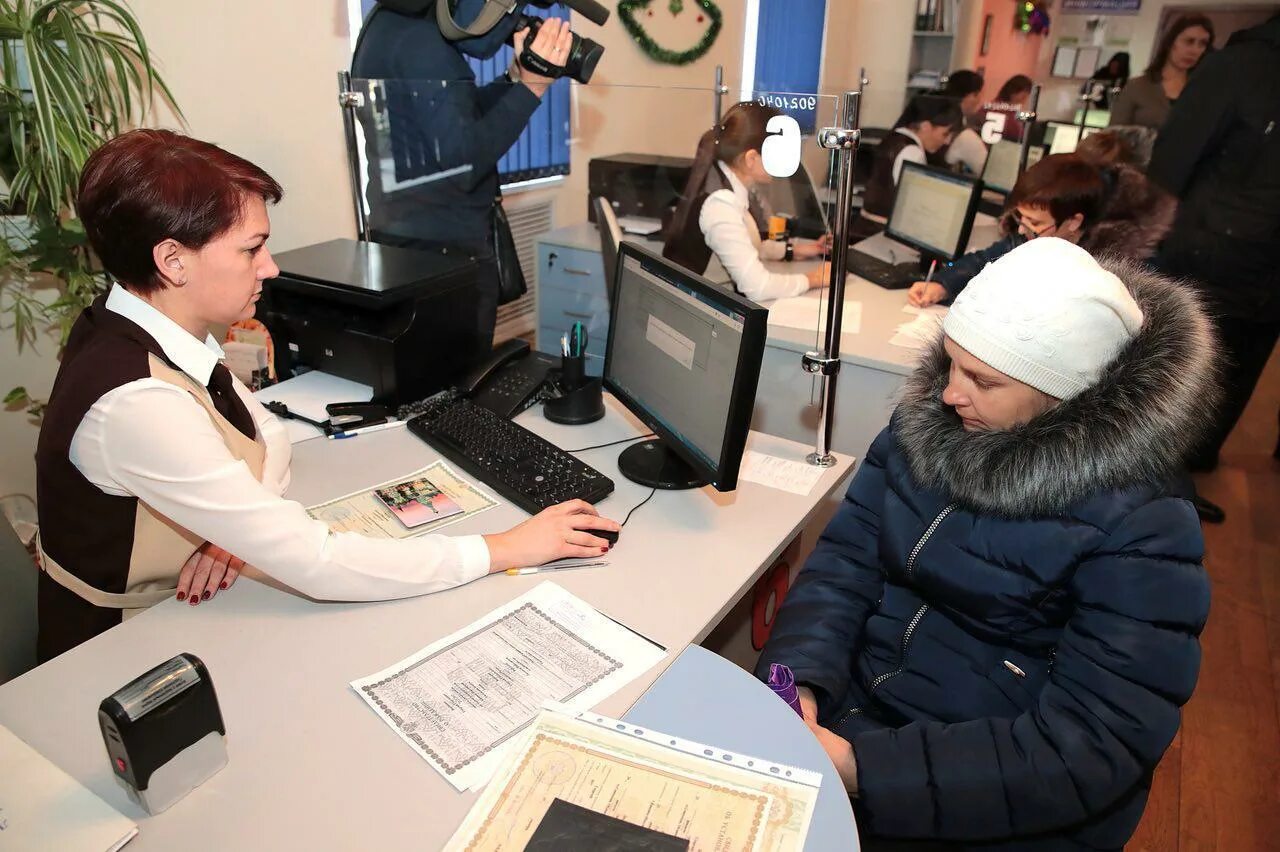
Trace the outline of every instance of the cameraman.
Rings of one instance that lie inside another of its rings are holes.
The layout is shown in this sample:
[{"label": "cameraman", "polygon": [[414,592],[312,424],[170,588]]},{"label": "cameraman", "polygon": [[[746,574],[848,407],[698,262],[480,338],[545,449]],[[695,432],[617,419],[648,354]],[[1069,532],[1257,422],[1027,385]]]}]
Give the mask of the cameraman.
[{"label": "cameraman", "polygon": [[[510,14],[483,36],[455,41],[446,40],[437,23],[433,0],[382,0],[365,19],[352,60],[352,78],[394,81],[386,85],[393,151],[398,161],[411,160],[416,173],[426,178],[455,168],[469,169],[454,176],[397,192],[394,197],[382,194],[382,166],[376,157],[370,160],[370,238],[377,243],[469,253],[482,263],[477,322],[482,338],[491,342],[499,296],[492,235],[494,208],[499,198],[498,162],[520,135],[554,79],[537,75],[514,60],[505,77],[479,87],[464,55],[480,59],[492,58],[505,43],[514,43],[516,57],[521,54],[529,29],[514,31],[520,15]],[[552,17],[539,28],[531,49],[553,65],[564,65],[573,38],[568,24]],[[459,0],[454,13],[460,23],[474,20],[485,0]]]}]

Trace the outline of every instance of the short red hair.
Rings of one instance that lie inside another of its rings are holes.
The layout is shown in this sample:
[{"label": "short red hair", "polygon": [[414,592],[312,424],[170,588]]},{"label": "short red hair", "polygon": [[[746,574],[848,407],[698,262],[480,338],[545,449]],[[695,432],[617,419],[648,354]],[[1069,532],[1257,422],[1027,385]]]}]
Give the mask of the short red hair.
[{"label": "short red hair", "polygon": [[153,248],[169,237],[186,247],[197,251],[241,221],[245,199],[256,196],[276,204],[284,193],[279,183],[259,167],[212,144],[166,130],[141,129],[125,133],[106,142],[88,157],[80,177],[77,208],[91,245],[107,272],[139,294],[157,291],[166,286],[153,261]]}]

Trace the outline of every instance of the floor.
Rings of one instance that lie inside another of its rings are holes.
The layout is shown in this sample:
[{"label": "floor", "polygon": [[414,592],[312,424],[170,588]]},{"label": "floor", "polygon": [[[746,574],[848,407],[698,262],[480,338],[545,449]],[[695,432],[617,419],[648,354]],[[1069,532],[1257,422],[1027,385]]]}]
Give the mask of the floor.
[{"label": "floor", "polygon": [[1205,525],[1206,563],[1213,585],[1212,611],[1202,638],[1202,664],[1196,692],[1184,710],[1182,729],[1156,772],[1152,794],[1141,825],[1127,849],[1193,852],[1201,850],[1280,850],[1280,536],[1280,463],[1271,456],[1277,440],[1277,412],[1280,408],[1280,352],[1278,348],[1241,422],[1227,442],[1218,471],[1198,478],[1200,493],[1225,508],[1227,519],[1222,525]]}]

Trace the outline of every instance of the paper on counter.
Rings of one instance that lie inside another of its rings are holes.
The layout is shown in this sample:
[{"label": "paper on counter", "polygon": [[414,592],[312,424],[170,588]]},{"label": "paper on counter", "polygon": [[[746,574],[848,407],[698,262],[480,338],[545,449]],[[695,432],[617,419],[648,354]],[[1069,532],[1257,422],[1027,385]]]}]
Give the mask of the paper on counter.
[{"label": "paper on counter", "polygon": [[544,709],[510,753],[493,782],[485,790],[445,848],[451,852],[489,852],[526,848],[556,799],[592,812],[606,814],[628,824],[686,840],[692,852],[720,849],[799,852],[803,847],[823,777],[818,773],[682,739],[588,712],[575,715]]},{"label": "paper on counter", "polygon": [[[778,299],[769,305],[769,324],[809,330],[815,330],[820,328],[824,319],[827,300],[824,295],[819,297],[797,297]],[[860,331],[862,308],[861,301],[846,301],[843,306],[842,333],[856,334]]]},{"label": "paper on counter", "polygon": [[807,496],[828,468],[811,465],[805,462],[785,459],[750,450],[745,450],[739,470],[739,479],[752,482],[803,496]]},{"label": "paper on counter", "polygon": [[932,311],[924,311],[918,313],[914,319],[897,327],[896,332],[888,342],[892,345],[904,348],[923,349],[930,345],[937,339],[944,314]]},{"label": "paper on counter", "polygon": [[665,650],[615,622],[551,582],[545,582],[486,616],[374,675],[351,682],[351,686],[400,737],[459,791],[485,784],[547,700],[580,710],[590,708],[667,656]]},{"label": "paper on counter", "polygon": [[116,852],[138,833],[137,825],[121,814],[6,728],[0,724],[0,823],[0,850],[7,852],[35,852],[39,850],[83,850],[87,852]]},{"label": "paper on counter", "polygon": [[[291,411],[317,421],[326,421],[329,417],[326,408],[326,404],[338,402],[366,402],[372,399],[373,392],[372,387],[318,371],[310,371],[294,378],[286,380],[256,392],[255,397],[263,402],[278,401],[285,403]],[[321,435],[317,428],[296,420],[288,419],[283,421],[292,444]]]},{"label": "paper on counter", "polygon": [[[310,516],[327,524],[333,532],[352,532],[375,538],[401,539],[428,534],[498,505],[498,500],[479,487],[459,476],[444,461],[437,461],[415,472],[306,509]],[[378,490],[424,479],[462,511],[408,528],[377,495]]]},{"label": "paper on counter", "polygon": [[935,304],[922,308],[908,304],[903,306],[902,312],[913,315],[926,314],[933,315],[941,318],[946,316],[949,311],[947,306]]}]

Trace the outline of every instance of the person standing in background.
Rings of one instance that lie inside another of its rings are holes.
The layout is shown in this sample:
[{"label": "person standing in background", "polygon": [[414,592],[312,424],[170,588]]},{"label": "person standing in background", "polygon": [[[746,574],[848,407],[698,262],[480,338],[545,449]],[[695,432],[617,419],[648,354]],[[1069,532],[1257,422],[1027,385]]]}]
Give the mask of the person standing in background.
[{"label": "person standing in background", "polygon": [[982,124],[983,106],[982,93],[984,82],[981,76],[970,70],[956,70],[950,75],[941,93],[945,97],[950,98],[958,103],[964,118],[964,125],[944,152],[944,160],[947,165],[954,166],[961,163],[971,174],[981,175],[985,166],[988,150],[979,133]]},{"label": "person standing in background", "polygon": [[1192,72],[1211,48],[1215,36],[1212,22],[1204,15],[1192,14],[1179,17],[1164,33],[1143,75],[1130,81],[1116,99],[1111,111],[1110,125],[1136,125],[1159,129],[1168,117],[1173,104],[1181,94]]},{"label": "person standing in background", "polygon": [[1193,471],[1211,471],[1217,464],[1221,447],[1239,419],[1280,336],[1280,271],[1275,254],[1280,242],[1280,12],[1261,25],[1235,33],[1223,50],[1206,57],[1175,103],[1155,145],[1148,175],[1182,200],[1173,228],[1157,255],[1157,266],[1168,274],[1193,278],[1205,295],[1222,343],[1223,399],[1208,437],[1194,449],[1187,461]]},{"label": "person standing in background", "polygon": [[1094,108],[1105,110],[1110,108],[1112,90],[1123,88],[1128,81],[1130,72],[1130,58],[1128,52],[1118,52],[1112,56],[1105,65],[1098,69],[1086,83],[1083,91],[1087,92],[1095,97]]}]

